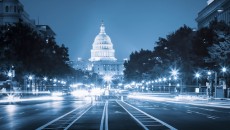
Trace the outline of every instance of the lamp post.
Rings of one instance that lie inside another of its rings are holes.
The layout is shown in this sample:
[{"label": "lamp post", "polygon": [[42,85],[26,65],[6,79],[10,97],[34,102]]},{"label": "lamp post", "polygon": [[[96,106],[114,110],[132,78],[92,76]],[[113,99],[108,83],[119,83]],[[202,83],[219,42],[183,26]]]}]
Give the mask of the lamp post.
[{"label": "lamp post", "polygon": [[[170,73],[171,73],[171,75],[175,81],[178,79],[178,73],[179,75],[178,69],[172,69]],[[177,84],[175,88],[178,87],[180,87],[180,93],[182,93],[182,82],[181,85]]]},{"label": "lamp post", "polygon": [[12,91],[13,87],[13,82],[12,84],[13,80],[13,77],[15,77],[15,73],[14,66],[11,66],[9,71],[7,75],[9,77],[10,81],[10,91]]},{"label": "lamp post", "polygon": [[195,75],[196,81],[196,85],[200,88],[197,90],[200,90],[195,92],[197,93],[201,92],[201,89],[199,85],[199,79],[201,75],[199,74],[201,73],[196,72]]},{"label": "lamp post", "polygon": [[12,82],[13,74],[11,69],[8,73],[8,77],[10,78],[10,93],[12,90]]},{"label": "lamp post", "polygon": [[221,72],[222,70],[223,78],[223,87],[224,97],[226,97],[226,88],[227,90],[226,84],[225,73],[227,72],[227,68],[226,67],[222,67]]},{"label": "lamp post", "polygon": [[30,89],[31,88],[32,90],[32,84],[33,76],[31,75],[29,75],[28,80],[29,78],[29,83],[28,88]]},{"label": "lamp post", "polygon": [[198,82],[200,81],[198,81],[200,77],[200,73],[196,72],[198,73],[195,73],[196,80],[197,84],[196,82],[197,86],[199,86]]},{"label": "lamp post", "polygon": [[48,79],[46,78],[48,77],[44,77],[43,80],[44,81],[42,85],[43,87],[42,86],[42,91],[46,90],[46,83]]},{"label": "lamp post", "polygon": [[207,96],[209,96],[210,98],[211,94],[212,88],[211,90],[212,86],[211,75],[212,74],[211,71],[208,71],[207,74],[208,74],[208,78],[209,84],[207,86]]}]

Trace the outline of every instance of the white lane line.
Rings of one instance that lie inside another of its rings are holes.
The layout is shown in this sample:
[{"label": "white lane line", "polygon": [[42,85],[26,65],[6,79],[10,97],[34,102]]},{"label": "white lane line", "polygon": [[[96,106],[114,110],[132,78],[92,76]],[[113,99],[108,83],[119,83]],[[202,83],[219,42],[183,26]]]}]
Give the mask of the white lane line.
[{"label": "white lane line", "polygon": [[105,113],[106,103],[105,103],[102,116],[101,120],[100,129],[101,130],[103,130],[103,126],[104,118]]},{"label": "white lane line", "polygon": [[144,108],[147,109],[157,109],[155,108]]},{"label": "white lane line", "polygon": [[108,130],[108,101],[106,101],[106,116],[105,120],[106,118],[105,123],[105,130]]},{"label": "white lane line", "polygon": [[177,129],[166,123],[152,116],[137,108],[123,101],[120,102],[122,102],[137,110],[138,111],[139,111],[149,117],[152,118],[152,119],[157,121],[164,125],[172,130],[177,130]]},{"label": "white lane line", "polygon": [[[150,122],[157,122],[157,121],[150,120],[148,121],[141,121],[143,122],[147,122],[145,123]],[[158,122],[158,123],[159,123],[160,122]]]},{"label": "white lane line", "polygon": [[153,127],[160,126],[164,126],[161,124],[159,125],[144,125],[147,126],[155,126]]},{"label": "white lane line", "polygon": [[41,130],[53,123],[62,118],[71,113],[84,106],[89,105],[87,104],[80,106],[69,112],[55,119],[40,127],[35,130]]},{"label": "white lane line", "polygon": [[205,116],[208,118],[212,119],[216,119],[220,117],[218,117],[207,114],[194,111],[189,110],[191,111],[190,112],[194,113]]},{"label": "white lane line", "polygon": [[74,123],[79,119],[91,108],[93,107],[91,106],[86,110],[79,116],[77,117],[79,118],[77,118],[68,125],[64,130],[66,130],[70,128],[73,124]]},{"label": "white lane line", "polygon": [[[106,101],[105,105],[104,105],[103,114],[102,113],[101,124],[100,124],[100,130],[103,130],[104,127],[104,121],[105,121],[105,130],[107,126],[107,130],[108,130],[108,101]],[[106,120],[106,121],[105,121]]]},{"label": "white lane line", "polygon": [[18,113],[20,114],[24,114],[26,112],[20,112],[22,113]]},{"label": "white lane line", "polygon": [[224,112],[213,109],[210,109],[197,107],[185,106],[185,107],[189,108],[193,108],[197,109],[204,110],[212,112],[215,112],[226,113]]},{"label": "white lane line", "polygon": [[148,128],[136,118],[124,107],[118,102],[116,101],[129,115],[135,120],[146,130],[148,130]]}]

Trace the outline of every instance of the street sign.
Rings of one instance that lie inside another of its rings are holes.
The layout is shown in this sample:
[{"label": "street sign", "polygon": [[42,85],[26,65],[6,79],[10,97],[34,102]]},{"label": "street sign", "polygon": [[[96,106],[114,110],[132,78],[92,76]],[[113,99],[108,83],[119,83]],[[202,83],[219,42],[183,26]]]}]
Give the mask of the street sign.
[{"label": "street sign", "polygon": [[195,92],[198,93],[199,93],[199,88],[195,88]]}]

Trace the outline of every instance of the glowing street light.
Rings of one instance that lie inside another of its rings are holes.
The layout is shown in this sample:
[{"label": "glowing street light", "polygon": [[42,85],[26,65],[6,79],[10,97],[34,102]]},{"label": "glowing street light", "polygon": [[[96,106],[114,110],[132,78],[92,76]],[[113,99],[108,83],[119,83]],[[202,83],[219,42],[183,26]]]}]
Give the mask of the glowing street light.
[{"label": "glowing street light", "polygon": [[30,75],[28,78],[30,80],[34,79],[32,78],[34,77]]},{"label": "glowing street light", "polygon": [[48,80],[47,77],[44,77],[43,80],[46,81]]},{"label": "glowing street light", "polygon": [[176,69],[172,69],[170,73],[171,73],[172,76],[177,77],[178,73],[178,70]]},{"label": "glowing street light", "polygon": [[224,68],[223,66],[222,71],[224,74],[227,70],[227,68],[225,67]]},{"label": "glowing street light", "polygon": [[57,81],[57,79],[54,79],[53,82],[56,83]]},{"label": "glowing street light", "polygon": [[198,85],[198,81],[201,75],[199,75],[201,74],[197,72],[196,71],[195,76],[197,80],[197,87]]},{"label": "glowing street light", "polygon": [[13,75],[11,71],[9,71],[7,75],[9,76],[7,77],[12,77]]},{"label": "glowing street light", "polygon": [[206,73],[210,76],[211,75],[211,71],[209,71]]},{"label": "glowing street light", "polygon": [[199,73],[195,73],[195,77],[198,78],[200,77],[200,74]]}]

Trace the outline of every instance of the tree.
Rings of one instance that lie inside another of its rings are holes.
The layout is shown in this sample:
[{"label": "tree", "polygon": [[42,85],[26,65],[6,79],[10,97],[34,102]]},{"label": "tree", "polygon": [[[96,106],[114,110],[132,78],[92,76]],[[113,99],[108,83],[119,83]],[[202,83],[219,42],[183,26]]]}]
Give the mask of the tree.
[{"label": "tree", "polygon": [[127,81],[131,81],[134,80],[139,81],[145,78],[150,76],[149,74],[149,70],[151,70],[153,66],[152,61],[152,52],[148,50],[145,50],[141,49],[140,52],[135,52],[131,54],[129,60],[124,63],[125,68],[124,73],[124,77]]},{"label": "tree", "polygon": [[23,82],[23,76],[27,74],[33,74],[37,76],[63,77],[74,74],[73,70],[67,63],[69,60],[68,48],[63,45],[60,46],[56,43],[54,38],[50,38],[48,43],[41,37],[37,31],[33,29],[29,26],[23,23],[19,22],[14,25],[9,25],[5,28],[4,26],[5,30],[0,32],[0,37],[2,43],[0,44],[1,48],[0,52],[1,54],[0,56],[1,66],[7,66],[9,67],[13,65],[16,70],[16,79]]},{"label": "tree", "polygon": [[216,41],[212,46],[208,47],[209,59],[212,62],[214,62],[220,66],[224,64],[229,64],[230,62],[230,31],[230,26],[229,28],[226,24],[224,28],[223,25],[224,27],[223,23],[218,23],[222,25],[223,26],[221,26],[217,24],[217,26],[220,28],[214,28],[216,29],[215,31],[218,37],[218,41],[217,39]]}]

